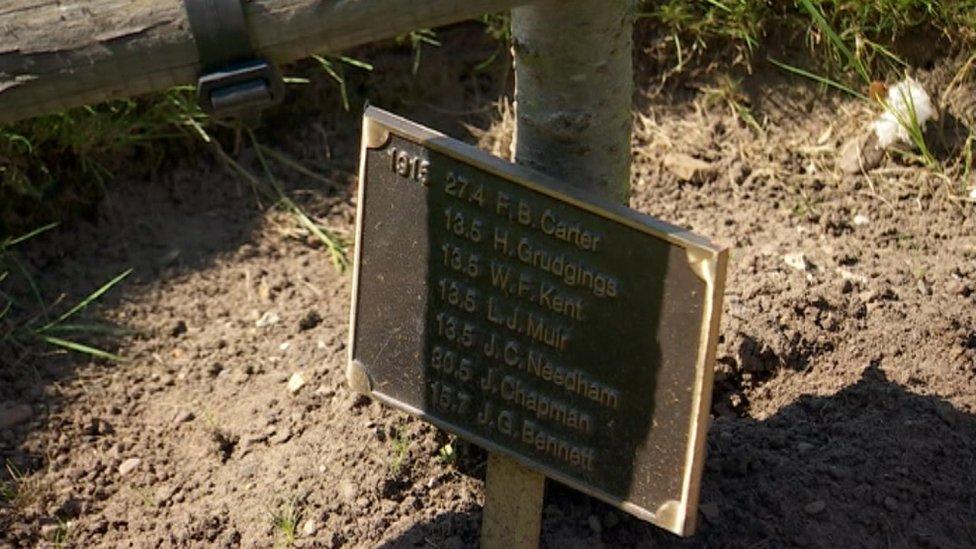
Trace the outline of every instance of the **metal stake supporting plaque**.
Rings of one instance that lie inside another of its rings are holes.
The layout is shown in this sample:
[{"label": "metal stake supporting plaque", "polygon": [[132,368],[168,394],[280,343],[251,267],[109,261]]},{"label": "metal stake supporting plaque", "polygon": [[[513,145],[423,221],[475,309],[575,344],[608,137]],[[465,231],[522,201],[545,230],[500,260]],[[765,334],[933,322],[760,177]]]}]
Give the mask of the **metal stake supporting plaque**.
[{"label": "metal stake supporting plaque", "polygon": [[[629,196],[631,121],[633,85],[632,50],[632,4],[627,0],[545,0],[512,10],[513,51],[516,71],[516,134],[513,160],[573,185],[626,204]],[[506,456],[491,454],[488,464],[481,544],[484,549],[534,548],[539,546],[545,477]]]}]

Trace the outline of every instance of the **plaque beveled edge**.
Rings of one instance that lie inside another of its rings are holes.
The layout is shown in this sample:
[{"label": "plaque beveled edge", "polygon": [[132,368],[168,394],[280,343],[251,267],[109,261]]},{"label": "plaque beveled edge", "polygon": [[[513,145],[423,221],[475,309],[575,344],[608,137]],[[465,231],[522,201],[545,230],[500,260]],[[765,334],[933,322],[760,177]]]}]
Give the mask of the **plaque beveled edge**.
[{"label": "plaque beveled edge", "polygon": [[711,240],[683,228],[652,217],[611,201],[603,197],[568,185],[550,176],[492,155],[473,146],[462,142],[384,110],[371,106],[364,112],[364,127],[379,124],[388,134],[395,134],[413,142],[522,186],[602,217],[613,220],[686,249],[696,249],[715,257],[728,250],[728,246]]},{"label": "plaque beveled edge", "polygon": [[[493,156],[477,148],[384,110],[370,106],[364,111],[359,174],[354,265],[348,349],[347,382],[351,389],[374,398],[478,444],[487,450],[504,454],[568,486],[678,535],[687,536],[695,534],[701,479],[703,473],[716,352],[729,251],[727,246],[581,190],[569,187],[546,175]],[[561,201],[659,238],[686,250],[690,268],[705,283],[705,295],[690,415],[680,501],[669,500],[653,511],[585,484],[527,456],[511,450],[377,390],[364,366],[355,357],[355,345],[366,176],[366,159],[368,150],[384,147],[392,134]]]},{"label": "plaque beveled edge", "polygon": [[672,527],[668,529],[681,535],[693,535],[697,526],[697,513],[700,497],[700,489],[707,449],[707,438],[714,381],[714,372],[729,254],[727,249],[709,258],[689,247],[686,251],[692,269],[705,283],[706,290],[699,343],[698,359],[696,364],[695,383],[692,393],[693,399],[683,483],[681,506],[673,516],[669,517]]},{"label": "plaque beveled edge", "polygon": [[366,157],[366,150],[382,147],[390,139],[390,132],[384,125],[364,115],[363,121],[359,173],[359,183],[357,193],[357,203],[354,257],[352,279],[348,351],[348,358],[346,370],[346,377],[347,383],[351,389],[362,394],[372,396],[373,385],[365,368],[355,357],[356,325],[356,320],[358,308],[360,271],[362,248],[361,243],[363,228],[364,201],[365,197]]}]

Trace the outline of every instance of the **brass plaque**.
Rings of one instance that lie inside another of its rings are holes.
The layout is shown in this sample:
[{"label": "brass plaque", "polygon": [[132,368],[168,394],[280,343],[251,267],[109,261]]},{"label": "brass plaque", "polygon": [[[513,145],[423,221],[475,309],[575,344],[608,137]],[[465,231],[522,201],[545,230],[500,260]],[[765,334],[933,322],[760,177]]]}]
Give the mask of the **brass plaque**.
[{"label": "brass plaque", "polygon": [[694,531],[710,406],[714,358],[728,250],[699,236],[582,192],[376,108],[369,108],[364,119],[348,376],[350,386],[494,451],[504,453],[553,478],[676,533],[686,535]]}]

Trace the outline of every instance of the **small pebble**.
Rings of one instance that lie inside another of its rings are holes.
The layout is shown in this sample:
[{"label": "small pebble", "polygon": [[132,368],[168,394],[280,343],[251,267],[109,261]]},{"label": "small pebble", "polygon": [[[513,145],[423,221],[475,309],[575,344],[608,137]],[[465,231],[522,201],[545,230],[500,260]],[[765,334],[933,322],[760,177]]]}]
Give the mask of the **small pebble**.
[{"label": "small pebble", "polygon": [[818,514],[825,510],[827,504],[822,500],[817,500],[808,504],[804,507],[804,511],[809,514],[812,515]]},{"label": "small pebble", "polygon": [[288,381],[287,387],[289,392],[293,394],[297,394],[302,388],[305,385],[306,381],[304,377],[300,372],[296,372],[291,375]]},{"label": "small pebble", "polygon": [[124,461],[119,465],[118,470],[120,476],[126,476],[138,468],[141,463],[141,459],[137,458],[129,458]]},{"label": "small pebble", "polygon": [[352,482],[348,480],[345,480],[340,483],[339,488],[339,494],[342,499],[347,502],[351,502],[355,500],[358,494],[357,486]]},{"label": "small pebble", "polygon": [[791,268],[801,271],[807,271],[810,267],[810,266],[802,252],[794,252],[783,256],[784,262]]},{"label": "small pebble", "polygon": [[591,514],[587,519],[589,527],[593,532],[598,534],[602,532],[602,525],[599,518],[595,515]]},{"label": "small pebble", "polygon": [[179,425],[188,422],[194,419],[194,415],[191,411],[187,410],[179,410],[173,419],[173,425]]},{"label": "small pebble", "polygon": [[268,311],[261,316],[256,322],[256,327],[261,328],[268,327],[274,325],[278,323],[280,319],[278,315],[272,311]]},{"label": "small pebble", "polygon": [[884,499],[884,506],[890,511],[898,511],[898,502],[894,497],[889,496]]}]

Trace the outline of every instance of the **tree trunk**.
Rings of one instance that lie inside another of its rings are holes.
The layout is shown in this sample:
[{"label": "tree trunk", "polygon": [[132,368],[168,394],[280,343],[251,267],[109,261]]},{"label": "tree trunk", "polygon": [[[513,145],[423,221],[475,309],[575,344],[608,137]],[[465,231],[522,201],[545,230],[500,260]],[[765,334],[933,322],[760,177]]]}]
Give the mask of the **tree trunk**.
[{"label": "tree trunk", "polygon": [[[157,91],[176,85],[195,83],[199,69],[198,56],[181,0],[0,0],[0,123],[107,100]],[[277,63],[290,62],[317,53],[337,51],[373,41],[394,37],[417,29],[443,25],[510,8],[527,0],[250,0],[244,6],[255,47],[260,54]]]},{"label": "tree trunk", "polygon": [[569,3],[556,0],[543,0],[513,10],[512,25],[516,71],[516,126],[515,161],[627,205],[630,179],[633,78],[632,50],[633,8],[630,0],[586,0]]},{"label": "tree trunk", "polygon": [[[579,187],[626,204],[629,198],[631,156],[630,151],[633,84],[632,51],[632,6],[630,0],[542,0],[512,11],[513,47],[516,71],[516,114],[515,161]],[[511,458],[493,455],[488,462],[481,542],[484,549],[499,549],[513,547],[538,547],[545,483],[543,474],[525,468]]]}]

